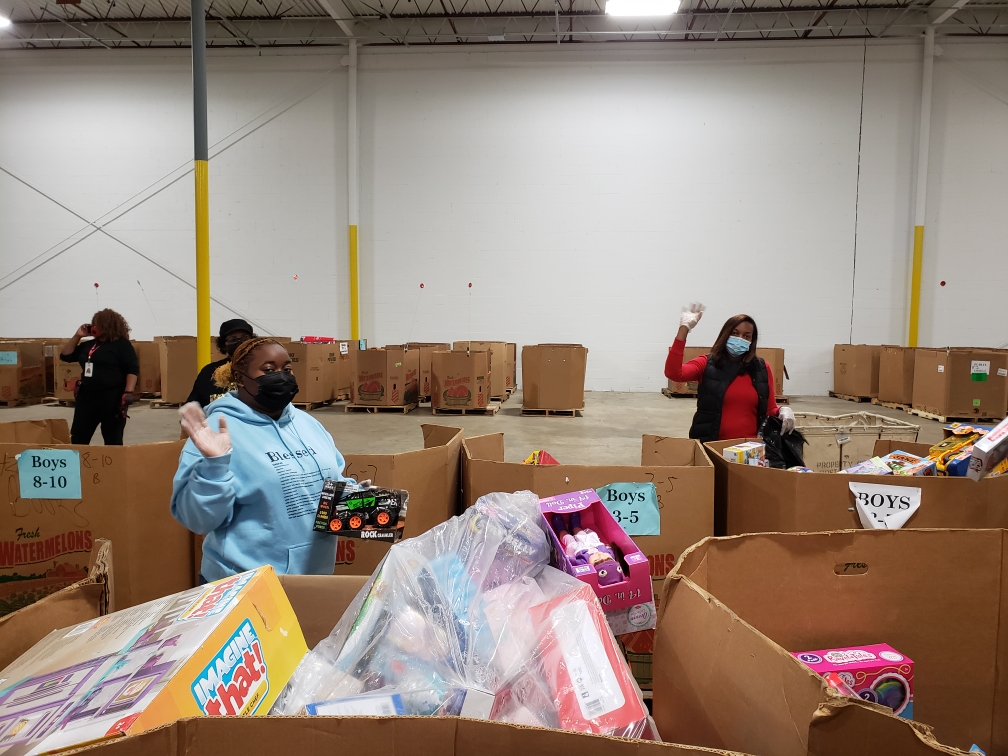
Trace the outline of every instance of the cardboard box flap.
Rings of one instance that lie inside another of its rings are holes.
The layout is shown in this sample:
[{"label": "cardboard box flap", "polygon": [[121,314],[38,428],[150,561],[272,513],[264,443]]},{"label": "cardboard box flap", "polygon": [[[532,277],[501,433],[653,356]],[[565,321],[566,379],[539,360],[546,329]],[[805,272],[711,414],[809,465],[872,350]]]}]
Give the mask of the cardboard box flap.
[{"label": "cardboard box flap", "polygon": [[937,753],[955,754],[962,755],[962,751],[944,746],[935,739],[929,728],[919,723],[902,720],[890,715],[878,716],[877,711],[879,707],[841,699],[833,699],[822,704],[815,714],[809,729],[808,756],[850,756],[854,753],[861,754],[899,754],[903,756],[933,756]]},{"label": "cardboard box flap", "polygon": [[696,465],[710,466],[711,462],[700,448],[695,444],[683,443],[685,439],[644,434],[642,438],[641,465],[676,466],[687,466]]},{"label": "cardboard box flap", "polygon": [[344,576],[295,575],[280,575],[279,579],[299,621],[308,648],[313,649],[321,639],[328,637],[347,609],[370,578],[366,576],[349,575]]},{"label": "cardboard box flap", "polygon": [[497,433],[465,438],[463,445],[465,453],[469,459],[504,462],[504,433]]}]

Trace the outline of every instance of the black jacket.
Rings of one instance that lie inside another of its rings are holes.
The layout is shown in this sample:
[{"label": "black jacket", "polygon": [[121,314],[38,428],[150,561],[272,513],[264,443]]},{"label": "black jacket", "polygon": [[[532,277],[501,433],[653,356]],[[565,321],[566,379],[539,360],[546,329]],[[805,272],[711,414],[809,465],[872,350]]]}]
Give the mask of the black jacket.
[{"label": "black jacket", "polygon": [[198,401],[202,407],[208,406],[211,402],[227,393],[227,388],[217,385],[213,380],[213,374],[218,367],[228,363],[227,358],[207,365],[199,372],[187,401],[188,402]]},{"label": "black jacket", "polygon": [[[729,360],[721,367],[716,365],[711,355],[708,355],[706,368],[698,385],[697,408],[688,436],[706,443],[719,440],[722,410],[725,393],[742,369],[742,363]],[[770,389],[766,365],[762,358],[756,357],[746,367],[758,395],[757,418],[757,434],[761,428],[766,417]]]},{"label": "black jacket", "polygon": [[[60,360],[67,363],[78,362],[82,365],[81,391],[113,391],[124,392],[127,375],[139,375],[139,362],[134,348],[128,339],[121,338],[113,341],[88,340],[79,343],[73,352],[69,355],[60,354]],[[86,371],[85,366],[89,362],[93,363],[92,376],[83,375]]]}]

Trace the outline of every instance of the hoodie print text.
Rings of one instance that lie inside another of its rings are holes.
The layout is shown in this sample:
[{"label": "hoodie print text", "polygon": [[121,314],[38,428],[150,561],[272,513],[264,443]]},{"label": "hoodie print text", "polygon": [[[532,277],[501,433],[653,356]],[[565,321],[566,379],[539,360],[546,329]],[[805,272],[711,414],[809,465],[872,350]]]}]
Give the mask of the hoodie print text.
[{"label": "hoodie print text", "polygon": [[[295,451],[271,451],[265,452],[281,483],[287,515],[292,520],[307,516],[315,516],[318,502],[312,494],[313,491],[321,492],[323,473],[313,458],[317,454],[311,446]],[[310,460],[312,468],[307,470],[301,466],[301,460]]]}]

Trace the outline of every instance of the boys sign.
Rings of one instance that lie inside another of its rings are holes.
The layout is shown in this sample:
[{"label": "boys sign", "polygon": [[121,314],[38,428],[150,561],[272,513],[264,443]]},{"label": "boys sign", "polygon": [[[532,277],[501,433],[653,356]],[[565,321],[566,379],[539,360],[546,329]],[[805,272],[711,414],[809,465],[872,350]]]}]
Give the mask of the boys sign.
[{"label": "boys sign", "polygon": [[865,529],[900,529],[920,507],[921,493],[920,487],[911,487],[870,484],[850,481],[848,486],[854,495],[855,507],[861,523]]}]

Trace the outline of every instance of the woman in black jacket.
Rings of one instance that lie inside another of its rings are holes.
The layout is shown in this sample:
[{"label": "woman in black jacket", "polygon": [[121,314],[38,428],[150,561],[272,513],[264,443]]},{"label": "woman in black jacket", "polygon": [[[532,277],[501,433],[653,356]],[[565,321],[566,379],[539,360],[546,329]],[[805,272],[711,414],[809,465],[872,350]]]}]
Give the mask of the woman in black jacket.
[{"label": "woman in black jacket", "polygon": [[[129,327],[122,315],[109,308],[95,313],[90,324],[83,324],[63,347],[59,359],[64,362],[77,362],[81,364],[82,374],[77,392],[71,439],[72,444],[89,444],[99,424],[105,445],[122,445],[128,407],[133,401],[133,394],[139,371],[138,357],[129,339]],[[85,341],[80,341],[86,337],[93,337]]]}]

